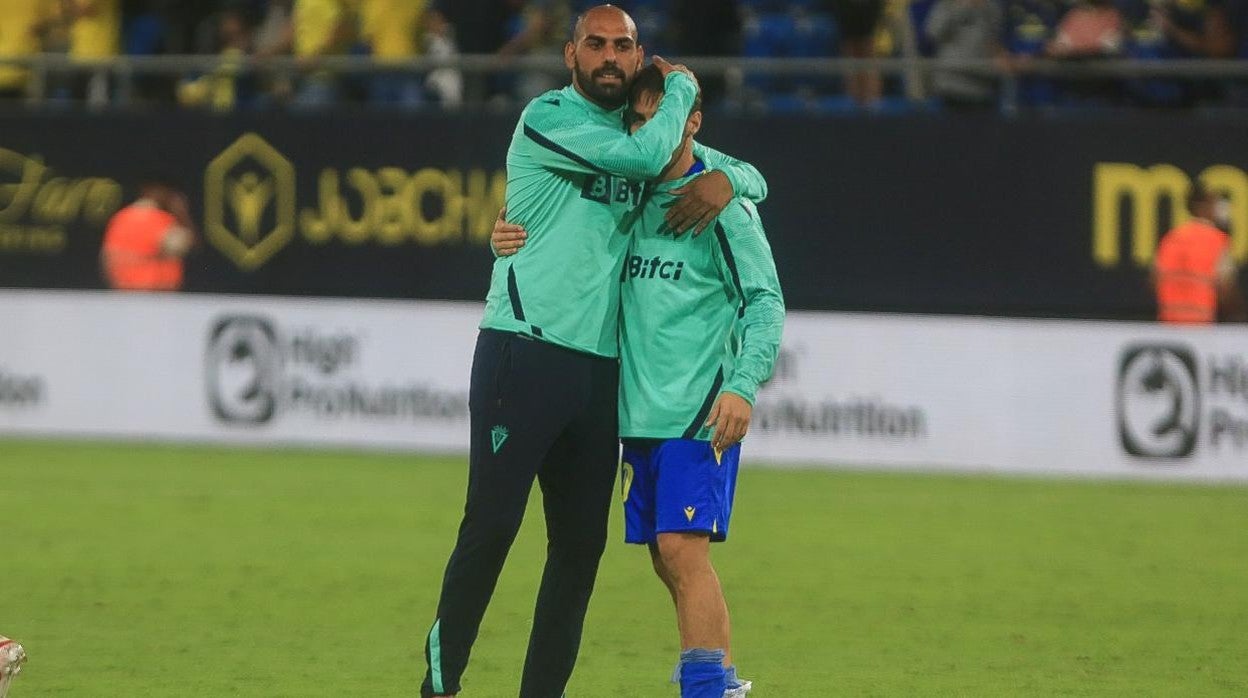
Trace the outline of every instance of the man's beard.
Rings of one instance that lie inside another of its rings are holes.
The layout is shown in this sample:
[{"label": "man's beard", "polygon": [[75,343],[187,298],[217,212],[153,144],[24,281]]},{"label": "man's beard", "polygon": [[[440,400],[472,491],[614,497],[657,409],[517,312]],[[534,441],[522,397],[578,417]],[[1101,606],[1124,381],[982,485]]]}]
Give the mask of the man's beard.
[{"label": "man's beard", "polygon": [[[622,106],[626,103],[628,82],[625,72],[618,65],[610,65],[604,66],[592,72],[583,71],[578,60],[575,64],[576,79],[582,90],[590,99],[602,106],[613,109]],[[620,78],[620,83],[613,85],[602,85],[596,82],[597,78],[607,74],[614,74]]]}]

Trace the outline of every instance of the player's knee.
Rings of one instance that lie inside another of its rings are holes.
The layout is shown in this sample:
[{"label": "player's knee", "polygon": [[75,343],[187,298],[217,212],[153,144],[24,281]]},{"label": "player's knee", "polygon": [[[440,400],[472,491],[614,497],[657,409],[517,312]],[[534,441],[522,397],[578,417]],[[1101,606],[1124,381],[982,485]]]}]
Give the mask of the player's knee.
[{"label": "player's knee", "polygon": [[673,573],[667,566],[657,544],[651,544],[651,559],[654,571],[663,584],[672,591],[676,591],[676,584]]},{"label": "player's knee", "polygon": [[656,565],[660,564],[674,583],[678,584],[695,574],[709,563],[709,538],[706,534],[690,533],[665,533],[658,536],[658,553]]},{"label": "player's knee", "polygon": [[656,543],[649,544],[649,550],[653,567],[656,574],[665,581],[667,580],[667,571],[662,556]]}]

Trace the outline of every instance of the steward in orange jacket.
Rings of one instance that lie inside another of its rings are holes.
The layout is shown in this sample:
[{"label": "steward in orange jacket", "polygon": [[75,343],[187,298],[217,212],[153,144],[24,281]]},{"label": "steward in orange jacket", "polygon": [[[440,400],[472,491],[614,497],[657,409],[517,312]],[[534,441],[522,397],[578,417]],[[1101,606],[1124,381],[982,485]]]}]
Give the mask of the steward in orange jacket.
[{"label": "steward in orange jacket", "polygon": [[1237,283],[1237,269],[1231,256],[1229,236],[1213,222],[1216,214],[1217,196],[1197,182],[1188,197],[1188,207],[1193,218],[1170,231],[1162,239],[1154,262],[1153,281],[1157,296],[1159,320],[1166,323],[1185,324],[1211,324],[1217,321],[1220,309],[1224,319],[1240,321],[1245,319],[1245,304]]},{"label": "steward in orange jacket", "polygon": [[140,185],[140,197],[133,203],[114,214],[106,228],[101,256],[103,274],[110,287],[123,290],[172,291],[180,289],[183,282],[183,259],[194,243],[194,234],[185,195],[164,181],[149,181]]}]

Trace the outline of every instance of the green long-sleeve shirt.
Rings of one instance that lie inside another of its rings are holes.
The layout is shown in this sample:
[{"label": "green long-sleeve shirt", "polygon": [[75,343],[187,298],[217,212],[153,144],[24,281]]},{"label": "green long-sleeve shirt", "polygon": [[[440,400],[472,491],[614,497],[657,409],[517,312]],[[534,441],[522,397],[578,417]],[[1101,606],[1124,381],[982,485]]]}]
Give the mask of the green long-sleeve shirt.
[{"label": "green long-sleeve shirt", "polygon": [[622,288],[620,430],[621,437],[710,439],[711,430],[703,426],[713,402],[722,391],[738,394],[753,404],[758,386],[771,375],[779,351],[785,307],[773,259],[757,210],[752,203],[738,196],[703,235],[674,237],[664,225],[664,214],[672,199],[669,191],[689,181],[688,177],[657,185],[632,226],[632,245],[620,278]]},{"label": "green long-sleeve shirt", "polygon": [[[526,245],[518,254],[495,260],[482,327],[521,333],[568,348],[605,357],[618,357],[619,273],[630,242],[622,221],[641,201],[644,182],[658,176],[679,144],[697,87],[687,76],[674,71],[665,79],[665,94],[654,117],[631,137],[624,128],[623,107],[609,111],[593,103],[570,86],[541,95],[526,107],[514,132],[507,158],[507,219],[527,229]],[[755,168],[705,147],[697,151],[710,168],[724,171],[737,194],[758,202],[766,197],[766,183]]]}]

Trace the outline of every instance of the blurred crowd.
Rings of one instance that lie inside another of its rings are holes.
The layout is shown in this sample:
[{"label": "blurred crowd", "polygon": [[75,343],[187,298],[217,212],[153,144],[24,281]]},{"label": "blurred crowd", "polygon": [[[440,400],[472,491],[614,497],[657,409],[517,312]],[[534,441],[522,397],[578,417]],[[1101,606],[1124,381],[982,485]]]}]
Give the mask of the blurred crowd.
[{"label": "blurred crowd", "polygon": [[[201,74],[138,74],[126,84],[126,103],[170,104],[217,110],[281,107],[307,109],[353,103],[383,108],[455,107],[467,101],[515,105],[566,81],[566,75],[541,71],[476,74],[445,68],[418,73],[398,66],[411,57],[490,53],[503,57],[559,53],[577,12],[596,3],[579,0],[4,0],[0,5],[0,56],[26,57],[39,53],[63,53],[84,68],[50,76],[40,83],[40,100],[104,105],[116,100],[119,86],[110,71],[90,69],[116,56],[212,54],[222,57],[215,70]],[[636,19],[643,44],[651,52],[677,56],[696,70],[698,56],[793,57],[932,57],[993,62],[1002,74],[1018,73],[1031,61],[1046,58],[1083,62],[1112,57],[1153,61],[1177,58],[1248,58],[1248,0],[619,0]],[[721,75],[704,79],[708,103],[732,99],[738,105],[775,111],[908,108],[925,103],[956,109],[995,108],[1000,102],[1002,81],[994,74],[941,68],[926,76],[883,75],[874,71],[781,78],[746,72],[729,88]],[[1229,79],[1184,80],[1169,78],[1068,81],[1025,75],[1013,83],[1013,101],[1027,105],[1248,106],[1248,82]],[[0,100],[21,100],[32,91],[31,71],[17,65],[0,65]],[[324,59],[341,55],[371,56],[380,69],[363,75],[331,71]],[[245,65],[284,56],[294,57],[270,70],[247,70]]]}]

